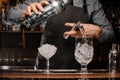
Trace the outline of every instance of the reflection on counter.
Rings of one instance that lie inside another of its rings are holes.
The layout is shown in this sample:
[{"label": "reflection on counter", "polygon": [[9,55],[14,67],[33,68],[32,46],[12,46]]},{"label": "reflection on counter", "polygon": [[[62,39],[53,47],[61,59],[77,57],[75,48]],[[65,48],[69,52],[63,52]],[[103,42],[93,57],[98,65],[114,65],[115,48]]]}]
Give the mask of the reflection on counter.
[{"label": "reflection on counter", "polygon": [[0,73],[0,78],[2,78],[4,80],[20,80],[18,79],[23,80],[50,80],[48,79],[53,80],[62,80],[60,79],[65,80],[73,80],[84,79],[82,78],[87,79],[85,78],[92,80],[119,80],[120,78],[120,74],[119,72],[115,73],[109,73],[108,70],[104,69],[92,69],[88,71],[90,72],[86,73],[80,73],[78,69],[50,69],[50,73],[47,74],[43,72],[45,72],[45,69],[33,70],[35,69],[20,69],[22,70],[18,69],[13,69],[15,70],[3,70],[2,72],[2,76]]}]

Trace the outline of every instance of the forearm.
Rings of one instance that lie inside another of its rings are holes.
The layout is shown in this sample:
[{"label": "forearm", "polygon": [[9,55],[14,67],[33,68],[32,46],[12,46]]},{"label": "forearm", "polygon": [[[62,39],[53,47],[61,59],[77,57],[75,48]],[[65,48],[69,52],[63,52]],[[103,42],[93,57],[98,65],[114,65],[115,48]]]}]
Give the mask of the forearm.
[{"label": "forearm", "polygon": [[99,26],[99,28],[100,26],[102,30],[100,35],[98,39],[98,41],[103,43],[104,42],[108,42],[112,40],[114,35],[114,33],[113,29],[111,25],[106,17],[106,16],[103,9],[101,4],[96,0],[96,2],[94,3],[96,3],[93,7],[94,10],[93,15],[94,17],[92,19],[93,22],[92,23]]},{"label": "forearm", "polygon": [[23,19],[21,15],[22,15],[23,10],[10,10],[7,12],[6,13],[3,19],[4,20],[6,25],[11,25],[20,23]]},{"label": "forearm", "polygon": [[106,42],[110,41],[109,42],[113,40],[114,34],[114,32],[112,28],[104,28],[103,27],[102,32],[99,37],[98,40],[100,43]]},{"label": "forearm", "polygon": [[28,0],[22,4],[18,5],[14,7],[11,7],[5,14],[3,18],[3,22],[7,25],[17,24],[21,23],[24,19],[23,20],[22,14],[23,12],[30,3],[37,2],[41,0]]}]

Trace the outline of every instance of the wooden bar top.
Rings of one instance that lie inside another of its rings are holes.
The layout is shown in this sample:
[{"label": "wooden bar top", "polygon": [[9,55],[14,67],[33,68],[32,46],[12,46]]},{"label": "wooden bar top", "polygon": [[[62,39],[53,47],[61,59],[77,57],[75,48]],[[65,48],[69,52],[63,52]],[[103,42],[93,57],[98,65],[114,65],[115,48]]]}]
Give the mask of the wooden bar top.
[{"label": "wooden bar top", "polygon": [[59,78],[57,79],[64,78],[68,78],[66,79],[70,78],[74,79],[72,78],[120,78],[120,73],[119,72],[115,73],[111,73],[101,70],[100,69],[97,73],[97,69],[95,72],[93,71],[86,73],[75,72],[71,70],[70,71],[66,70],[68,71],[62,70],[64,71],[60,70],[61,71],[57,70],[59,71],[55,70],[50,72],[51,73],[46,73],[40,70],[21,70],[23,71],[17,70],[15,70],[11,71],[13,70],[9,71],[5,70],[6,71],[0,71],[0,78],[57,78],[55,79]]}]

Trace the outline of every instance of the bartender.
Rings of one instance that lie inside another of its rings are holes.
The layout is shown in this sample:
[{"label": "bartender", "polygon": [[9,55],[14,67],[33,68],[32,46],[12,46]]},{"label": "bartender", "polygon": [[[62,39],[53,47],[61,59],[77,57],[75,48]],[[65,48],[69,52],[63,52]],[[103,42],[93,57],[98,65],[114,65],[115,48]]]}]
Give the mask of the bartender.
[{"label": "bartender", "polygon": [[[69,31],[74,24],[75,23],[79,21],[81,21],[87,37],[93,37],[95,38],[97,42],[102,43],[108,42],[113,39],[112,38],[114,33],[113,34],[113,30],[106,17],[101,5],[98,0],[69,0],[68,4],[66,6],[65,10],[61,13],[47,20],[47,22],[45,26],[44,26],[45,28],[42,36],[41,43],[48,43],[56,46],[57,47],[57,51],[55,55],[50,59],[50,68],[53,69],[76,69],[80,67],[79,63],[76,62],[74,55],[75,41],[74,37],[76,37],[76,36],[81,38],[81,33],[78,31]],[[6,14],[4,20],[7,22],[12,24],[13,22],[18,24],[24,20],[25,16],[30,16],[32,15],[32,11],[36,14],[38,14],[38,11],[40,11],[44,12],[44,10],[43,6],[51,4],[47,1],[49,0],[28,0],[25,2],[15,7],[10,9]],[[38,53],[36,64],[36,68],[46,68],[46,62],[42,56]],[[71,36],[67,39],[64,38],[63,35],[69,35]]]}]

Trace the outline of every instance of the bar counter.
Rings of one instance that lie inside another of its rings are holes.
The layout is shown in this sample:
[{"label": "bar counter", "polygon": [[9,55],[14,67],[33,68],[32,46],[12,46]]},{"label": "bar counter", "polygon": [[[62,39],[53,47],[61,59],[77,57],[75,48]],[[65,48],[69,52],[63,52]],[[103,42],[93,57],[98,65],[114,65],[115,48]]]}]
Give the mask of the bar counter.
[{"label": "bar counter", "polygon": [[19,69],[21,70],[17,69],[19,70],[0,70],[0,78],[53,78],[57,79],[64,78],[68,79],[72,78],[70,79],[79,78],[120,78],[120,73],[118,72],[114,73],[110,73],[105,69],[99,69],[99,70],[97,69],[93,70],[89,70],[88,73],[81,73],[77,70],[62,70],[58,69],[50,70],[50,73],[45,73],[45,70],[41,70],[27,69]]}]

